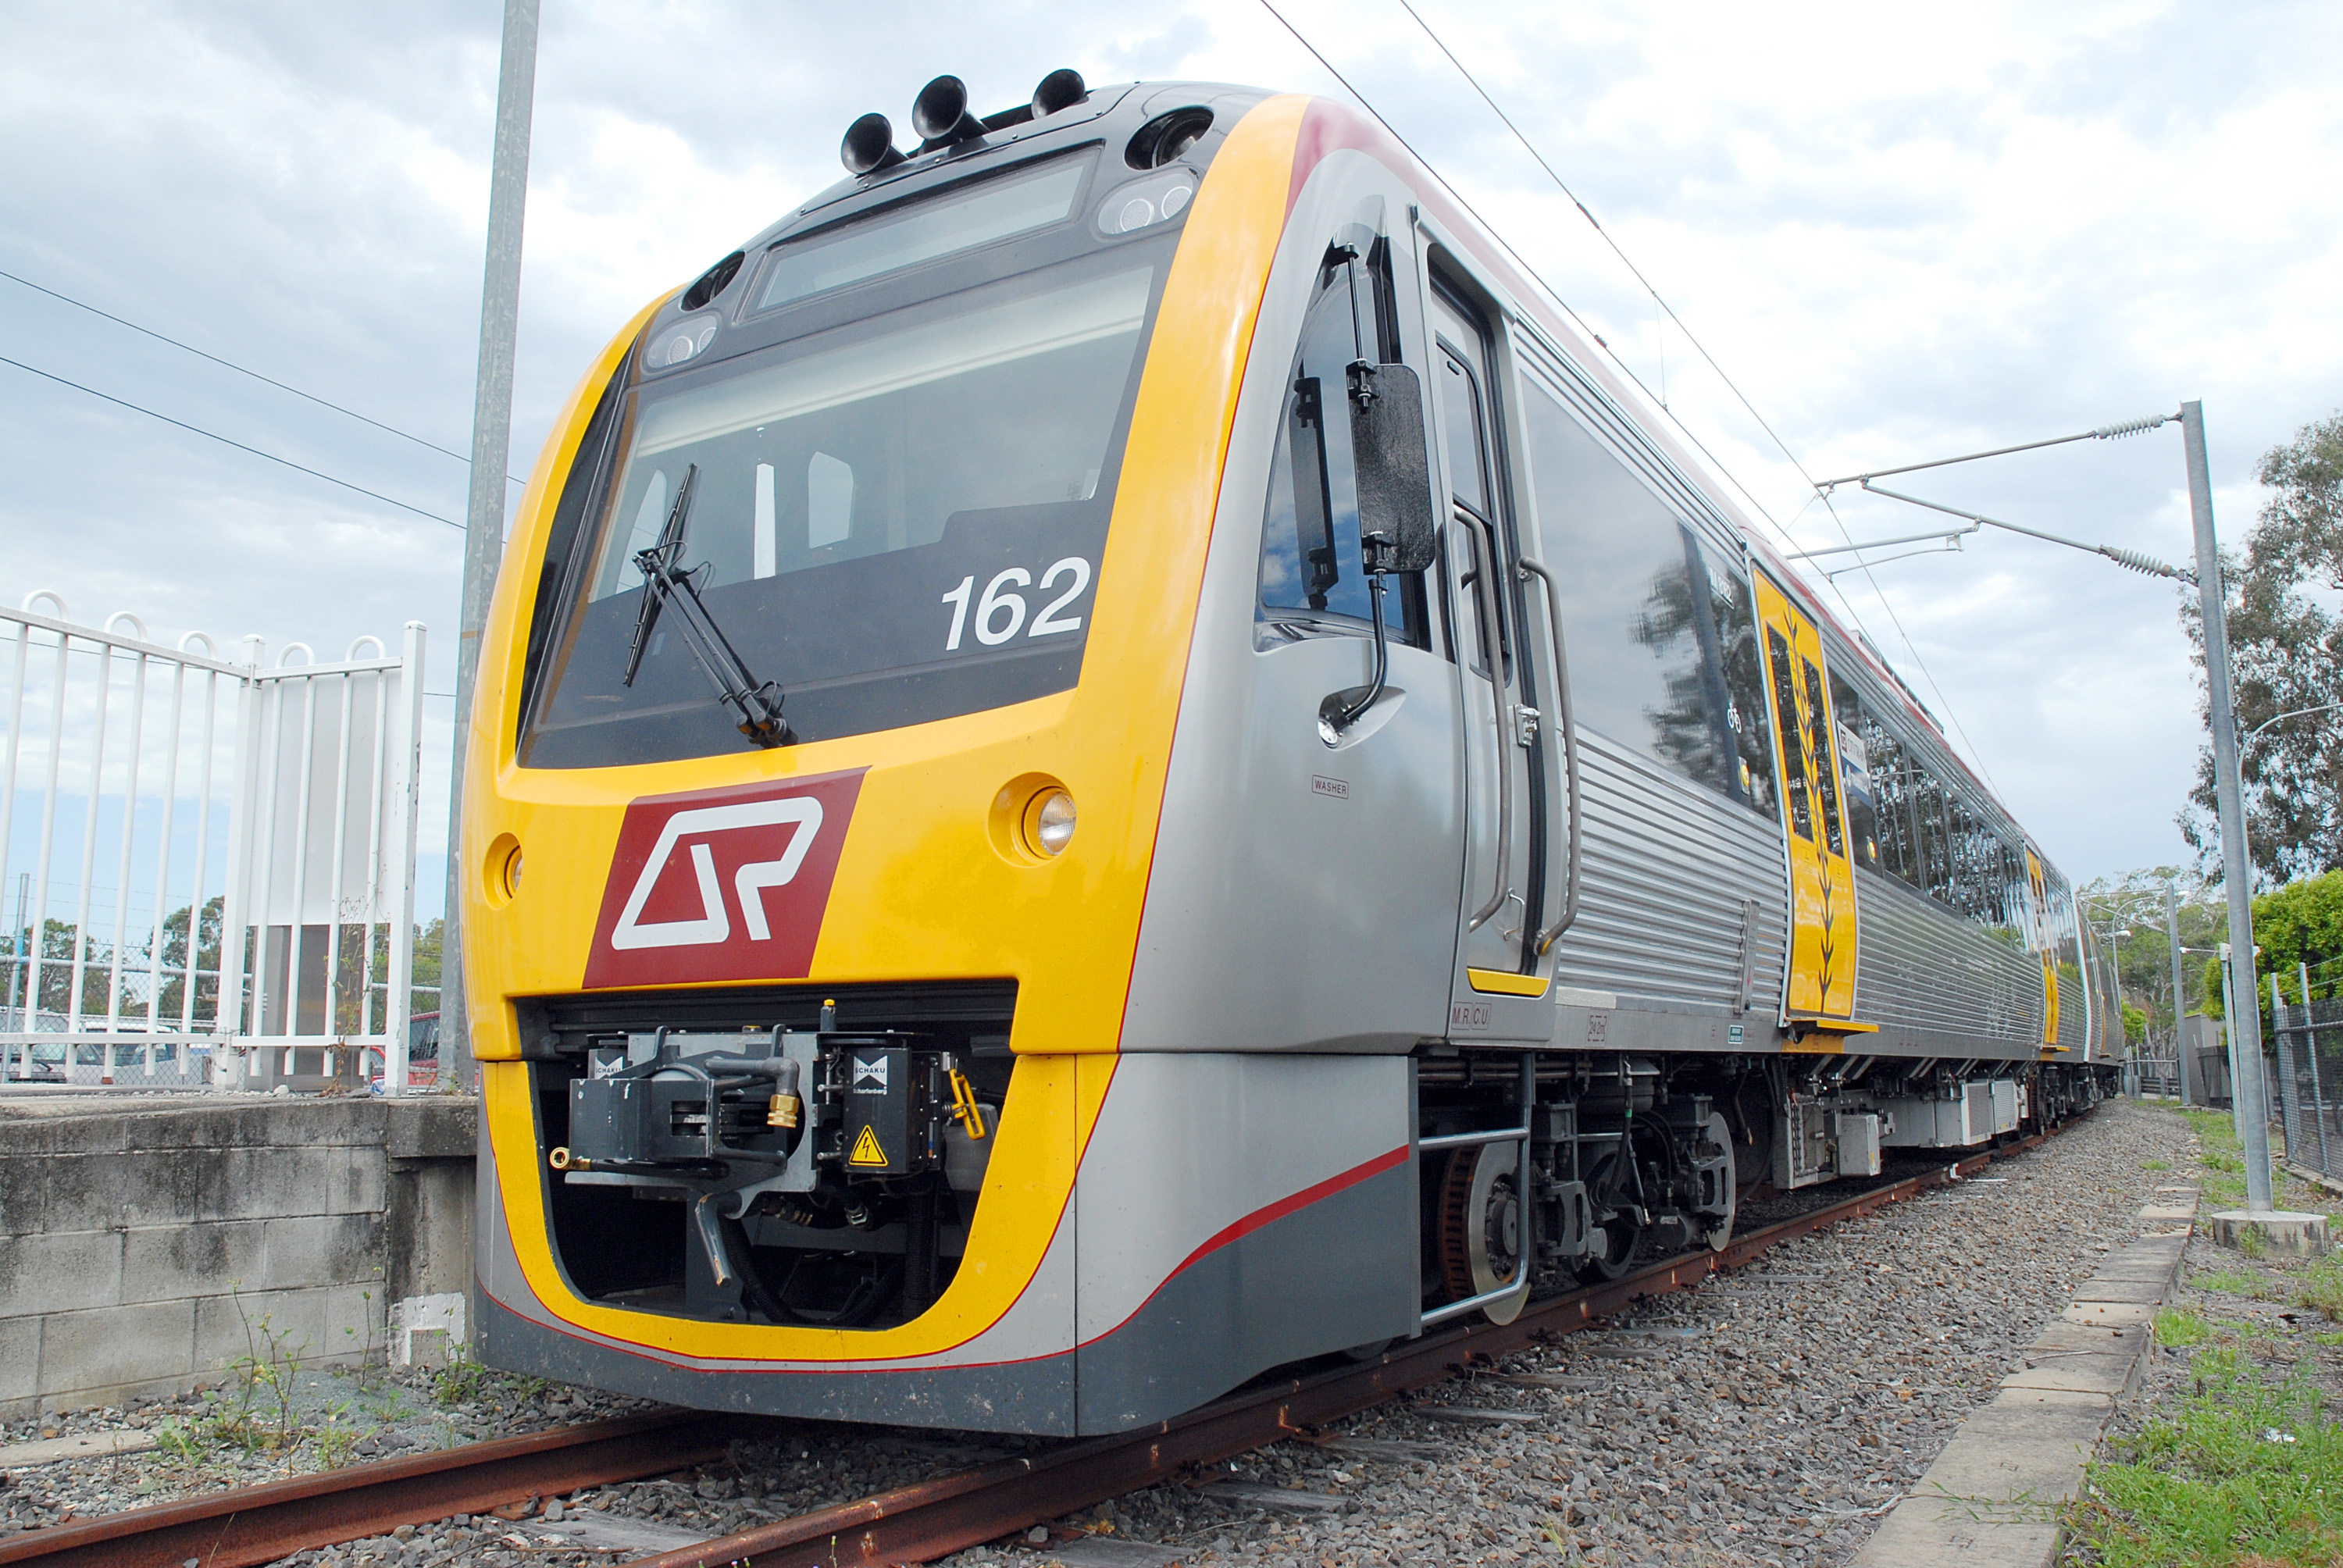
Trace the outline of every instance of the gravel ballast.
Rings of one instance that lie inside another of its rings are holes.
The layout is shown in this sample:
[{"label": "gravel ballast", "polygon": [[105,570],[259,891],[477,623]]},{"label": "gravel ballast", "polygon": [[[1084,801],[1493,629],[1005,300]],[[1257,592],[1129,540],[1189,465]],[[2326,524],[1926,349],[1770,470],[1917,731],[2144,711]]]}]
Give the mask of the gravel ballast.
[{"label": "gravel ballast", "polygon": [[[1227,1465],[1053,1523],[1043,1534],[960,1553],[959,1567],[1171,1562],[1302,1567],[1517,1562],[1826,1564],[1848,1556],[2110,1249],[2137,1233],[2137,1211],[2168,1176],[2147,1162],[2179,1163],[2188,1130],[2172,1114],[2115,1101],[2048,1142],[1973,1180],[1770,1251],[1743,1272],[1634,1308],[1608,1324]],[[301,1564],[608,1564],[649,1553],[590,1547],[556,1524],[623,1518],[710,1537],[1050,1444],[1013,1439],[801,1423],[734,1448],[729,1463],[570,1495],[522,1519],[459,1519],[291,1558]],[[22,1529],[320,1467],[314,1439],[286,1452],[166,1449],[17,1472],[0,1493],[7,1529]],[[359,1412],[353,1444],[478,1440],[650,1407],[529,1381],[476,1376],[452,1387],[417,1372],[378,1386],[406,1387],[407,1425]],[[161,1408],[49,1418],[45,1427],[187,1425],[196,1412]]]}]

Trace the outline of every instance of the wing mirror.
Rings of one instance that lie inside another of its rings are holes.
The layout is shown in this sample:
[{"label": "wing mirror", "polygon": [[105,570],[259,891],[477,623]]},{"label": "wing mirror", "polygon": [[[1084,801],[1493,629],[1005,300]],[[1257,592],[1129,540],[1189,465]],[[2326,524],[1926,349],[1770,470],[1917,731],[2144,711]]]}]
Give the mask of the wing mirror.
[{"label": "wing mirror", "polygon": [[1372,366],[1362,360],[1350,367],[1353,452],[1364,569],[1373,575],[1419,572],[1433,565],[1438,550],[1437,522],[1433,509],[1420,378],[1412,367],[1395,362]]}]

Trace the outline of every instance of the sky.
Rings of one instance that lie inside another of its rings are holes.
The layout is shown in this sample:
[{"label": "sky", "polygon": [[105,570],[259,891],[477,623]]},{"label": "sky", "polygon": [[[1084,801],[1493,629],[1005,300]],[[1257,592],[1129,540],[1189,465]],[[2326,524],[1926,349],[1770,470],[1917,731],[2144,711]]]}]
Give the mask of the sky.
[{"label": "sky", "polygon": [[[1416,4],[1416,11],[1527,137],[1526,149],[1398,0],[1279,0],[1292,26],[1521,253],[1767,518],[1767,536],[1805,549],[1923,531],[1934,516],[1843,490],[1825,506],[1810,480],[2085,430],[2204,400],[2217,518],[2240,539],[2260,504],[2256,458],[2343,400],[2343,10],[2330,5],[2100,3],[1921,7]],[[0,5],[0,356],[379,493],[407,510],[0,364],[0,596],[53,588],[84,623],[130,609],[165,643],[189,630],[339,650],[417,619],[430,628],[429,692],[451,692],[461,533],[467,467],[422,443],[468,451],[501,9],[491,0],[337,7],[266,0]],[[1022,101],[1049,69],[1071,65],[1094,83],[1188,77],[1345,95],[1336,78],[1261,4],[844,7],[785,1],[543,0],[510,471],[526,476],[553,417],[594,354],[628,317],[837,178],[839,136],[868,108],[906,123],[912,94],[937,73],[962,75],[980,113]],[[2187,857],[2176,827],[2203,730],[2174,587],[2045,543],[1994,535],[1835,579],[1834,598],[1947,724],[1956,745],[2076,881]],[[2191,547],[2178,427],[1908,477],[1897,488],[2182,563]],[[390,434],[132,332],[11,278],[55,290],[420,437]],[[422,843],[444,843],[449,699],[431,698]],[[424,855],[421,908],[437,911],[442,861]]]}]

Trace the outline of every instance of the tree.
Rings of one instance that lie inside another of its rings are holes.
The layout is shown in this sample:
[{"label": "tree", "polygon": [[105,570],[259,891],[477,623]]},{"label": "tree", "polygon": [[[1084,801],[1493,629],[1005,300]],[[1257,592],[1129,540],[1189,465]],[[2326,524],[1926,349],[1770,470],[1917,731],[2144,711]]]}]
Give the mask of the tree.
[{"label": "tree", "polygon": [[[2343,592],[2343,413],[2301,428],[2293,441],[2264,454],[2257,476],[2273,493],[2248,535],[2242,561],[2226,554],[2223,564],[2237,719],[2244,741],[2241,760],[2248,845],[2257,879],[2274,885],[2343,867],[2343,749],[2324,743],[2343,713],[2306,714],[2257,728],[2282,714],[2343,701],[2343,617],[2328,610],[2313,595]],[[2219,879],[2217,815],[2210,746],[2200,751],[2197,783],[2178,819],[2183,833],[2216,881]],[[2203,668],[2202,627],[2197,606],[2190,599],[2182,611]]]},{"label": "tree", "polygon": [[[224,895],[215,895],[204,904],[197,925],[195,1002],[192,1017],[202,1028],[209,1025],[216,1010]],[[167,1029],[183,1016],[190,909],[184,905],[166,917],[161,963],[163,978],[157,999],[156,1015]]]},{"label": "tree", "polygon": [[[2173,1024],[2171,952],[2165,917],[2165,886],[2167,880],[2178,884],[2178,930],[2184,949],[2212,950],[2226,937],[2226,910],[2217,890],[2180,867],[2161,866],[2135,870],[2117,878],[2098,878],[2077,890],[2077,909],[2108,945],[2112,930],[2127,929],[2131,934],[2111,943],[2123,998],[2144,1008],[2150,1038],[2166,1038]],[[2192,958],[2183,965],[2183,980],[2188,991],[2182,1012],[2219,1012],[2218,978],[2208,993],[2202,984],[2202,969]]]}]

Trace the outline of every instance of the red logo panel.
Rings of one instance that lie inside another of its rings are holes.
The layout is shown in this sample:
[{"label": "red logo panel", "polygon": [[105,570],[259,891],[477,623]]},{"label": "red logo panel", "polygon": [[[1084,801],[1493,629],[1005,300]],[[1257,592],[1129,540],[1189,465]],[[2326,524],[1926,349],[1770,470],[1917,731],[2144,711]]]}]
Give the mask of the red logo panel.
[{"label": "red logo panel", "polygon": [[588,989],[703,981],[804,978],[809,972],[838,861],[865,769],[801,779],[641,799],[628,805],[582,982]]}]

